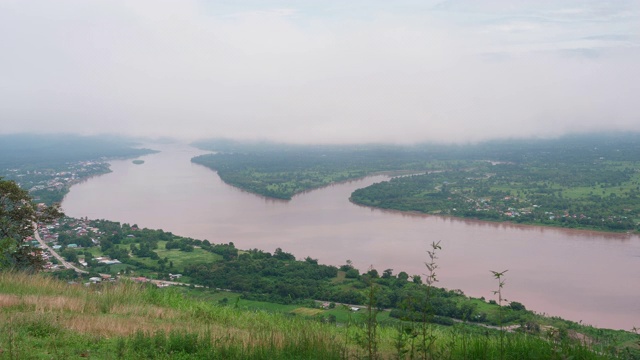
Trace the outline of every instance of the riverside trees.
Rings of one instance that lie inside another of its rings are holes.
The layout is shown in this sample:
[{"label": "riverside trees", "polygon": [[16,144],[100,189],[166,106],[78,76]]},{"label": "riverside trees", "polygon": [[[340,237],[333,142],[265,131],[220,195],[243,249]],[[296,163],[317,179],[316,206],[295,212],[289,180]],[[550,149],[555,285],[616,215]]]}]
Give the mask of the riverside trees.
[{"label": "riverside trees", "polygon": [[269,197],[287,199],[298,193],[337,182],[381,172],[407,175],[357,190],[351,195],[351,201],[361,205],[404,211],[411,211],[493,221],[501,221],[609,231],[640,231],[640,134],[575,135],[546,140],[505,140],[466,145],[422,144],[411,146],[373,145],[321,145],[315,146],[264,144],[234,144],[222,142],[197,145],[217,153],[195,157],[192,161],[216,170],[223,181],[248,191]]}]

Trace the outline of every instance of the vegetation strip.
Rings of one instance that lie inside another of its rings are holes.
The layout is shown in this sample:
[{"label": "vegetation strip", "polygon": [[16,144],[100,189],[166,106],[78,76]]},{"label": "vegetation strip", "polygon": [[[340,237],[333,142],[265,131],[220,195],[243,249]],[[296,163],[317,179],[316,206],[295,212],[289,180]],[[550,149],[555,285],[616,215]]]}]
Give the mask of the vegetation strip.
[{"label": "vegetation strip", "polygon": [[329,146],[304,146],[218,142],[201,142],[196,145],[218,153],[194,157],[192,161],[215,170],[226,183],[260,195],[289,200],[296,194],[336,182],[357,178],[384,171],[410,173],[415,175],[402,176],[355,191],[351,196],[351,202],[371,207],[484,220],[618,232],[636,232],[640,230],[640,136],[636,134],[607,134],[571,136],[550,140],[520,140],[496,141],[464,146],[440,145],[391,146],[377,145]]}]

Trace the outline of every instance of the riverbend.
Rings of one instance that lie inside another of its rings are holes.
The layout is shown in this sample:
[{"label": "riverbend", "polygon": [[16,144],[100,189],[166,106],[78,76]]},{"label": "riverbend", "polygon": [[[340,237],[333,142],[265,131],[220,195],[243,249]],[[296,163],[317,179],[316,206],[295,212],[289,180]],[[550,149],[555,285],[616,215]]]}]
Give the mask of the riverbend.
[{"label": "riverbend", "polygon": [[221,181],[215,172],[190,162],[190,158],[205,152],[183,145],[144,145],[162,152],[141,157],[145,162],[143,166],[133,164],[130,160],[111,161],[112,172],[73,186],[61,205],[69,216],[78,217],[101,218],[169,231],[185,236],[216,242],[234,242],[237,248],[257,248],[272,252],[279,247],[301,258],[309,256],[327,264],[342,265],[349,258],[361,271],[372,266],[380,271],[387,269],[421,275],[425,273],[426,250],[432,241],[441,241],[442,248],[438,260],[438,285],[452,289],[463,289],[468,295],[492,299],[496,285],[490,271],[508,270],[504,292],[506,299],[524,303],[529,309],[601,327],[628,329],[640,325],[640,239],[637,235],[591,232],[487,222],[385,211],[358,206],[349,202],[349,196],[356,189],[387,179],[382,175],[334,185],[295,196],[291,201],[265,199],[230,186]]}]

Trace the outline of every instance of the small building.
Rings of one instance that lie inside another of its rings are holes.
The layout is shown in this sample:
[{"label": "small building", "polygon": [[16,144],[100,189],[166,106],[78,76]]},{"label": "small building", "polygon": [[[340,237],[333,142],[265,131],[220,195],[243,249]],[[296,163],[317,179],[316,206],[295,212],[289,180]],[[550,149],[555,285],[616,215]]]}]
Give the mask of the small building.
[{"label": "small building", "polygon": [[100,277],[93,277],[89,278],[89,281],[93,283],[98,283],[102,281],[102,278]]},{"label": "small building", "polygon": [[99,262],[100,264],[109,265],[118,264],[122,263],[120,261],[116,259],[110,260],[104,259],[106,260],[100,260]]}]

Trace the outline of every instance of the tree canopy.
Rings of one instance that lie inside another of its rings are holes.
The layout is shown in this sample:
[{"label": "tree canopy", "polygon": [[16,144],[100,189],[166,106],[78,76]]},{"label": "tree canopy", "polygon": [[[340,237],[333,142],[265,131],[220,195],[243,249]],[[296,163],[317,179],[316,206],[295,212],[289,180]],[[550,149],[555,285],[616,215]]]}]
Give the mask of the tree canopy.
[{"label": "tree canopy", "polygon": [[32,199],[26,190],[22,189],[13,181],[8,181],[0,178],[0,269],[39,270],[43,264],[38,249],[23,241],[33,235],[37,223],[50,221],[63,215],[58,205],[50,206],[40,206],[33,203]]}]

